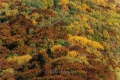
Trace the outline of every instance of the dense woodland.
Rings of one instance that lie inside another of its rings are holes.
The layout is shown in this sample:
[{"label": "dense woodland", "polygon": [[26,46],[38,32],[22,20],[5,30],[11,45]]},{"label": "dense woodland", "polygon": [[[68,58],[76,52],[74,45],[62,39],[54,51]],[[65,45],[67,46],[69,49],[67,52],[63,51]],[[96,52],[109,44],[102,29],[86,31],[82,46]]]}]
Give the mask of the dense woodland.
[{"label": "dense woodland", "polygon": [[61,0],[0,0],[0,80],[120,80],[120,5],[120,1],[118,0]]}]

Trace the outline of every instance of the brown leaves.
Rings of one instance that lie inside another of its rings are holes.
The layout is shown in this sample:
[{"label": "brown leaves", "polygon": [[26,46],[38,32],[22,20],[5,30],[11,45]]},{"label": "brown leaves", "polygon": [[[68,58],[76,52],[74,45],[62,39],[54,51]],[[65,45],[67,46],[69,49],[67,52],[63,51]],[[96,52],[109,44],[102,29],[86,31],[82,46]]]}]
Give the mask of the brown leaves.
[{"label": "brown leaves", "polygon": [[42,12],[44,12],[46,16],[56,17],[55,16],[57,15],[51,10],[47,9],[43,9]]}]

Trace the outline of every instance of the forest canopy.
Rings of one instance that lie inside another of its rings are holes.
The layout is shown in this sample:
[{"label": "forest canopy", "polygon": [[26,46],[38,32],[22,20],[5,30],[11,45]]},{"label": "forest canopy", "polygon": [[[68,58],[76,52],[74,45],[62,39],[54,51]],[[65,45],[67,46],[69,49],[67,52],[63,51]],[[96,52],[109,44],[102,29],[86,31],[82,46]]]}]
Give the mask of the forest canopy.
[{"label": "forest canopy", "polygon": [[120,30],[120,0],[0,0],[0,80],[120,80]]}]

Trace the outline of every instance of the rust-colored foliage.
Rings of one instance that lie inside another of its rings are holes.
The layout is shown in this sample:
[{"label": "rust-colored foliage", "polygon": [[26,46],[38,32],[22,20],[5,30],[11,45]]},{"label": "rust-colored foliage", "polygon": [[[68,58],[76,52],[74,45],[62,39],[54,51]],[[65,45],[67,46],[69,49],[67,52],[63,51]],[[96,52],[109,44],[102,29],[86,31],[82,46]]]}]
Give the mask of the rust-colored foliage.
[{"label": "rust-colored foliage", "polygon": [[0,66],[1,64],[0,68],[2,71],[2,67],[3,69],[6,64],[7,66],[7,61],[5,59],[1,59],[0,62]]},{"label": "rust-colored foliage", "polygon": [[54,39],[53,37],[54,40],[61,39],[65,39],[66,40],[68,38],[66,30],[62,27],[60,27],[66,24],[62,21],[59,22],[55,23],[54,23],[52,28],[50,29],[54,34]]},{"label": "rust-colored foliage", "polygon": [[17,28],[13,28],[11,31],[11,33],[13,36],[20,35],[20,37],[22,37],[26,36],[26,32],[25,28],[21,27]]},{"label": "rust-colored foliage", "polygon": [[48,16],[55,17],[56,14],[51,10],[47,9],[44,9],[41,11],[45,13],[45,16]]},{"label": "rust-colored foliage", "polygon": [[54,64],[53,62],[53,66],[52,71],[53,71],[52,74],[55,74],[55,71],[57,75],[60,75],[67,79],[71,78],[72,79],[74,78],[78,80],[80,79],[83,80],[87,77],[86,75],[86,71],[85,73],[84,69],[86,66],[85,65],[78,62],[72,63],[69,62],[65,59],[61,59],[57,60]]},{"label": "rust-colored foliage", "polygon": [[116,31],[112,30],[108,30],[109,35],[112,36],[116,36],[117,35]]},{"label": "rust-colored foliage", "polygon": [[23,55],[32,53],[32,50],[35,50],[27,45],[26,45],[24,46],[18,50],[17,49],[17,53],[20,55]]},{"label": "rust-colored foliage", "polygon": [[15,80],[15,76],[11,74],[7,74],[3,76],[0,78],[0,80]]},{"label": "rust-colored foliage", "polygon": [[54,47],[54,45],[52,49],[53,58],[57,58],[61,57],[66,56],[66,55],[68,51],[68,49],[64,47],[58,47],[60,46],[56,47],[58,46]]},{"label": "rust-colored foliage", "polygon": [[25,79],[31,79],[45,75],[45,71],[47,71],[51,69],[51,64],[50,66],[51,62],[50,59],[48,57],[47,53],[44,51],[40,51],[42,52],[37,52],[30,61],[30,63],[28,63],[26,67],[24,67],[22,66],[17,68],[17,72],[18,70],[17,75],[15,78],[18,79],[18,78]]},{"label": "rust-colored foliage", "polygon": [[15,1],[14,6],[21,6],[22,4],[23,3],[19,1]]},{"label": "rust-colored foliage", "polygon": [[16,15],[15,19],[14,17],[10,17],[12,18],[9,22],[10,25],[13,26],[17,25],[20,26],[24,26],[25,30],[27,28],[33,28],[33,24],[31,20],[30,19],[26,19],[24,15],[20,14]]},{"label": "rust-colored foliage", "polygon": [[9,54],[10,52],[10,50],[6,47],[0,47],[0,54],[1,58],[5,58],[6,54]]},{"label": "rust-colored foliage", "polygon": [[31,15],[34,13],[41,13],[41,10],[35,9],[31,11],[32,12],[28,14]]},{"label": "rust-colored foliage", "polygon": [[37,68],[29,70],[28,69],[23,72],[22,71],[20,72],[21,71],[17,72],[17,76],[16,74],[15,79],[23,79],[21,80],[27,79],[31,79],[38,76],[39,75],[41,71],[40,68]]},{"label": "rust-colored foliage", "polygon": [[65,22],[61,20],[62,21],[57,21],[53,23],[53,26],[57,28],[57,27],[60,28],[60,26],[63,26],[67,24]]},{"label": "rust-colored foliage", "polygon": [[42,39],[47,38],[48,36],[48,38],[52,39],[53,35],[54,35],[52,31],[50,31],[49,27],[43,27],[39,30],[38,34],[41,38]]},{"label": "rust-colored foliage", "polygon": [[[109,72],[105,73],[107,77],[107,79],[105,80],[116,80],[116,76],[114,72],[108,71]],[[108,75],[109,75],[109,76],[108,77]]]},{"label": "rust-colored foliage", "polygon": [[12,1],[10,0],[0,0],[1,3],[6,3]]},{"label": "rust-colored foliage", "polygon": [[83,52],[80,50],[83,50],[80,45],[76,44],[76,45],[71,46],[69,50],[71,51],[74,50],[80,52],[78,51]]},{"label": "rust-colored foliage", "polygon": [[[0,80],[117,80],[119,77],[119,66],[120,68],[119,61],[114,55],[119,55],[119,45],[120,41],[119,30],[120,25],[119,16],[119,11],[116,9],[120,9],[118,3],[115,9],[115,5],[111,4],[111,3],[115,3],[115,0],[106,0],[112,2],[109,4],[103,0],[96,0],[98,1],[92,0],[63,0],[37,0],[35,2],[36,5],[32,4],[35,1],[29,0],[28,2],[25,0],[0,0],[0,59]],[[41,2],[37,5],[37,1]]]},{"label": "rust-colored foliage", "polygon": [[29,19],[22,19],[20,23],[22,24],[20,25],[26,26],[28,28],[33,28],[34,27],[31,20]]},{"label": "rust-colored foliage", "polygon": [[10,36],[10,27],[8,25],[4,24],[4,26],[0,26],[0,35],[3,36]]},{"label": "rust-colored foliage", "polygon": [[[58,26],[54,27],[48,27],[36,28],[35,31],[36,34],[32,37],[37,38],[38,38],[42,39],[47,38],[55,40],[58,39],[62,39],[60,38],[65,39],[67,39],[67,33],[64,28],[60,27],[61,26],[57,27]],[[57,25],[61,24],[59,25],[64,25],[64,23],[58,23],[56,24],[55,25],[59,24]]]}]

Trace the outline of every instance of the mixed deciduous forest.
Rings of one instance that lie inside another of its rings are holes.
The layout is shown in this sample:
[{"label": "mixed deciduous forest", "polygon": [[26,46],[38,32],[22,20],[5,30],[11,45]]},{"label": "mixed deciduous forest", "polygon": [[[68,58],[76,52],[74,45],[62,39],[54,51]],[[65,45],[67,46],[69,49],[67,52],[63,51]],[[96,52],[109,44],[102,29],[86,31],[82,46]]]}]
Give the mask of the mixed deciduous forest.
[{"label": "mixed deciduous forest", "polygon": [[120,0],[0,0],[0,80],[120,80]]}]

